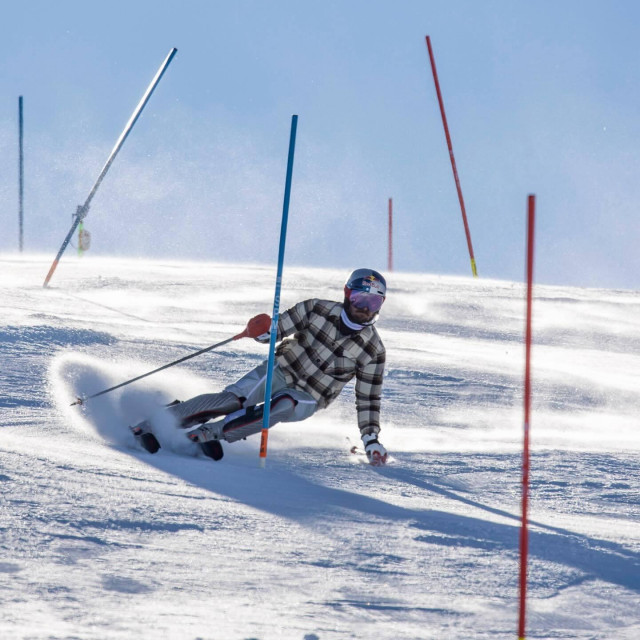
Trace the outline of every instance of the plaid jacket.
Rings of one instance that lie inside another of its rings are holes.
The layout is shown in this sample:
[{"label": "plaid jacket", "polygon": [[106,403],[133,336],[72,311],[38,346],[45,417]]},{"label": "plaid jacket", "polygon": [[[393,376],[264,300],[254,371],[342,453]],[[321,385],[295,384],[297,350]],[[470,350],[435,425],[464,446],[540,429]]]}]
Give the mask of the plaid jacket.
[{"label": "plaid jacket", "polygon": [[279,316],[277,341],[284,339],[276,349],[276,359],[289,385],[302,389],[314,397],[320,408],[324,408],[337,398],[345,385],[355,377],[355,396],[360,434],[377,434],[380,430],[380,408],[385,358],[385,348],[374,326],[366,326],[360,331],[347,337],[340,332],[340,317],[343,307],[342,303],[316,299],[311,299],[299,303]]}]

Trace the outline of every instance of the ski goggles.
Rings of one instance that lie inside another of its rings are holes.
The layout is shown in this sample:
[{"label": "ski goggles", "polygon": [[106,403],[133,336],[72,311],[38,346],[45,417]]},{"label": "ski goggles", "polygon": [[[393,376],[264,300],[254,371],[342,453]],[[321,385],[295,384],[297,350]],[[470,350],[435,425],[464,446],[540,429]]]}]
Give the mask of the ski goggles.
[{"label": "ski goggles", "polygon": [[349,297],[349,303],[358,309],[368,309],[370,312],[375,313],[379,311],[385,299],[385,297],[378,294],[355,290],[351,290]]}]

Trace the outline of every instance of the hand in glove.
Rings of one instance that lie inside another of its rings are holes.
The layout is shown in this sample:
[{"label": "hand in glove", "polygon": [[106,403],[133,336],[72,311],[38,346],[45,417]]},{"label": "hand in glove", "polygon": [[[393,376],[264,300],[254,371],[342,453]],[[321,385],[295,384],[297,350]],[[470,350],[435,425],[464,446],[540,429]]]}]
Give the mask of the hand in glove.
[{"label": "hand in glove", "polygon": [[362,439],[365,451],[370,464],[374,466],[383,466],[387,460],[388,454],[384,446],[379,442],[376,434],[366,434],[361,437]]}]

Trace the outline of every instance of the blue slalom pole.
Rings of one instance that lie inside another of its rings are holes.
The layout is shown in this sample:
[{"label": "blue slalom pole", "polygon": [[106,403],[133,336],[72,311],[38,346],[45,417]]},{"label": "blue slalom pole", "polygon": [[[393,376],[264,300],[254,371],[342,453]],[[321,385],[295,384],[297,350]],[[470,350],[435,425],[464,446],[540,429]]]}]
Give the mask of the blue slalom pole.
[{"label": "blue slalom pole", "polygon": [[294,156],[297,125],[298,116],[293,114],[292,118],[285,188],[279,247],[278,262],[270,336],[270,342],[267,371],[263,419],[263,425],[261,434],[260,457],[260,463],[263,468],[266,464],[268,432],[269,426],[273,372],[275,357],[275,348],[279,315],[280,297],[286,238]]}]

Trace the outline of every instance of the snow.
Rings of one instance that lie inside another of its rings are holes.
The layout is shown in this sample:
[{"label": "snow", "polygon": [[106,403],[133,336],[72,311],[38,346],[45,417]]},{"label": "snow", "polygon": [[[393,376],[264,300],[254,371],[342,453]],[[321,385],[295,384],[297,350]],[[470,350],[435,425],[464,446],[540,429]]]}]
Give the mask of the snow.
[{"label": "snow", "polygon": [[[198,455],[198,449],[168,423],[161,426],[163,449],[154,456],[136,448],[126,425],[157,412],[161,403],[221,388],[266,358],[267,346],[243,339],[89,402],[84,407],[70,406],[77,396],[94,393],[237,334],[253,314],[271,311],[275,269],[260,266],[64,256],[48,289],[41,288],[51,256],[0,256],[2,379],[0,449],[2,501],[0,576],[0,638],[57,639],[184,638],[273,640],[516,638],[518,607],[518,550],[521,464],[524,290],[520,283],[418,274],[389,274],[390,293],[378,325],[388,353],[381,440],[392,454],[387,468],[374,469],[348,451],[358,440],[351,384],[333,406],[303,423],[276,426],[270,433],[266,469],[259,466],[257,437],[227,446],[219,464]],[[639,292],[538,286],[535,290],[528,637],[633,640],[640,638],[640,476],[638,420],[640,377],[640,296]],[[298,267],[284,269],[282,308],[309,297],[339,298],[345,272]]]}]

